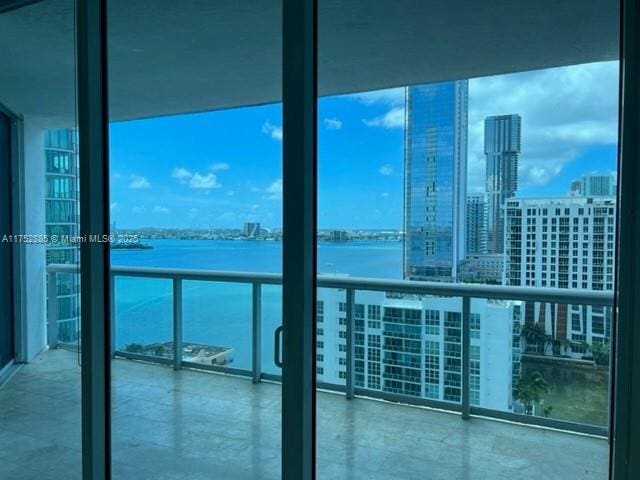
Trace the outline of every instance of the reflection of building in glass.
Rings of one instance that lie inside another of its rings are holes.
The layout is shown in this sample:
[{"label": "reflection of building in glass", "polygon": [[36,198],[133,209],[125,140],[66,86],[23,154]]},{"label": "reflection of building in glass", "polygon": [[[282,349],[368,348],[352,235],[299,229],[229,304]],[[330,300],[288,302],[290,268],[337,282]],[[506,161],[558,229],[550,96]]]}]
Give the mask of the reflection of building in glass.
[{"label": "reflection of building in glass", "polygon": [[410,279],[451,281],[456,279],[458,262],[465,256],[467,144],[468,98],[468,81],[460,81],[408,87],[406,92],[405,149],[404,277]]},{"label": "reflection of building in glass", "polygon": [[[48,242],[46,250],[46,264],[79,264],[79,245],[70,242],[71,237],[77,237],[79,232],[78,194],[77,184],[78,166],[76,132],[69,129],[45,131],[45,175],[46,179],[45,206],[45,222],[46,234],[50,240],[54,235],[57,240]],[[58,312],[58,340],[62,342],[76,342],[78,335],[79,305],[79,280],[77,275],[59,273],[57,302]]]},{"label": "reflection of building in glass", "polygon": [[488,253],[504,253],[504,208],[505,200],[514,196],[517,190],[518,170],[518,156],[521,150],[521,119],[517,114],[486,117],[484,126],[486,165],[486,187],[488,198]]},{"label": "reflection of building in glass", "polygon": [[[377,292],[358,292],[354,312],[354,386],[390,393],[454,402],[461,402],[462,376],[461,354],[462,337],[461,304],[459,299],[394,295]],[[509,411],[513,406],[512,387],[519,374],[521,302],[502,302],[474,299],[471,305],[470,404]],[[344,384],[346,377],[346,307],[344,291],[320,289],[318,293],[317,367],[318,380],[330,383]]]},{"label": "reflection of building in glass", "polygon": [[[505,284],[515,286],[602,290],[612,290],[613,286],[615,247],[616,206],[615,197],[579,197],[508,200],[506,209],[505,262]],[[596,343],[608,343],[610,336],[611,309],[595,306],[560,305],[536,302],[528,302],[525,311],[525,324],[542,326],[558,345],[572,342],[571,348],[564,353],[585,354],[585,345]],[[543,350],[551,348],[548,344]]]},{"label": "reflection of building in glass", "polygon": [[486,253],[487,249],[487,203],[485,194],[476,194],[467,196],[466,211],[466,235],[467,255],[476,255]]}]

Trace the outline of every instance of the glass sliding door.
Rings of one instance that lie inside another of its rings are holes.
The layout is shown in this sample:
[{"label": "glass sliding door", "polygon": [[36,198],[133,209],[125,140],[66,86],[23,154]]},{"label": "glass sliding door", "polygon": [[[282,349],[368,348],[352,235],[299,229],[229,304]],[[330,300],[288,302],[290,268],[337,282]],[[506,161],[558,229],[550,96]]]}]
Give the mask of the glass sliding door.
[{"label": "glass sliding door", "polygon": [[4,280],[5,287],[0,290],[0,373],[14,357],[15,352],[14,345],[14,319],[12,293],[13,289],[12,260],[12,250],[10,241],[1,241],[7,235],[11,235],[12,231],[11,170],[11,118],[0,111],[0,249],[0,274]]},{"label": "glass sliding door", "polygon": [[[14,115],[13,160],[9,158],[9,119],[0,113],[0,234],[14,234],[12,243],[0,242],[0,363],[4,363],[14,355],[21,364],[12,377],[0,387],[0,478],[82,478],[81,445],[81,368],[78,356],[79,280],[77,229],[79,214],[77,191],[76,91],[75,2],[71,0],[47,0],[36,2],[5,2],[0,9],[0,104]],[[18,260],[11,278],[12,255]],[[17,334],[13,353],[14,326]]]},{"label": "glass sliding door", "polygon": [[[618,133],[618,5],[609,9],[565,10],[548,1],[548,9],[526,10],[483,2],[462,10],[459,2],[383,2],[368,6],[319,0],[318,227],[318,270],[316,359],[318,478],[506,478],[577,477],[607,479],[613,286],[617,205],[616,188]],[[533,25],[545,25],[545,34]]]},{"label": "glass sliding door", "polygon": [[280,380],[280,370],[274,359],[274,333],[282,318],[282,205],[281,2],[247,2],[122,2],[109,2],[110,178],[113,351],[112,368],[112,439],[113,479],[166,477],[175,478],[276,479],[281,477],[281,386],[263,379]]}]

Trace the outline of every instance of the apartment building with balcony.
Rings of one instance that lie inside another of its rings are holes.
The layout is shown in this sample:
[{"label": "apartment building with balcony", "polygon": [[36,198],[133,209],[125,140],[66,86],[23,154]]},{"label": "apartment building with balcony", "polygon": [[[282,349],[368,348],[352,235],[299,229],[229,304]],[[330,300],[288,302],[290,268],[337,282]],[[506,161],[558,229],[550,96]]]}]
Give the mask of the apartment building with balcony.
[{"label": "apartment building with balcony", "polygon": [[[426,297],[380,292],[358,292],[354,312],[354,386],[371,391],[425,398],[446,402],[460,403],[462,387],[461,350],[462,339],[461,306],[459,299]],[[520,367],[520,333],[523,302],[478,299],[473,302],[470,316],[471,354],[470,404],[510,412],[514,403],[512,395],[515,378],[517,384]],[[347,317],[344,291],[321,289],[318,298],[318,321],[317,372],[319,381],[329,384],[344,384],[347,377]],[[497,364],[504,367],[497,371]]]},{"label": "apartment building with balcony", "polygon": [[[510,199],[506,205],[505,260],[504,285],[581,290],[609,291],[613,289],[616,221],[616,198],[609,196],[544,199]],[[585,345],[610,343],[611,334],[611,311],[601,306],[583,306],[536,302],[527,304],[525,312],[525,322],[543,325],[546,331],[556,340],[571,343],[565,350],[575,356],[582,356],[585,352]]]}]

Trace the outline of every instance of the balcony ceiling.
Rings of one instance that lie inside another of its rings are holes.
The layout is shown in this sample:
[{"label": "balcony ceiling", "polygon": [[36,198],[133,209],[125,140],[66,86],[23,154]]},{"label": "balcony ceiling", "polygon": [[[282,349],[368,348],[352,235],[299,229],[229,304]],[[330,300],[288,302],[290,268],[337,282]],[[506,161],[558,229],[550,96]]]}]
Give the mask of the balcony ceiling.
[{"label": "balcony ceiling", "polygon": [[[458,0],[320,0],[319,37],[319,94],[328,95],[573,64],[618,58],[618,2],[605,0],[540,0],[533,2]],[[110,0],[110,93],[112,118],[118,120],[219,109],[275,102],[281,99],[281,10],[279,1],[255,0],[136,0]],[[70,122],[74,115],[73,64],[73,3],[68,0],[48,0],[0,15],[0,101],[17,113],[45,117],[51,122]]]}]

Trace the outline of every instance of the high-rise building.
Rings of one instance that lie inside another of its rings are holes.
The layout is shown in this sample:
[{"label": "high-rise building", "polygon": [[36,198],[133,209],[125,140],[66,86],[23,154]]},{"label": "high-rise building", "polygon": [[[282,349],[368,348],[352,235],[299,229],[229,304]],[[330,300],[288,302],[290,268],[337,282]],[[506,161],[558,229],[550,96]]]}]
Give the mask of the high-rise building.
[{"label": "high-rise building", "polygon": [[[459,299],[450,298],[414,298],[369,291],[358,293],[354,313],[354,386],[371,390],[460,403],[462,390],[461,365],[462,322]],[[520,371],[520,325],[523,302],[493,301],[475,298],[471,310],[470,401],[472,405],[507,410],[513,409],[512,387],[516,384]],[[335,384],[344,384],[346,380],[346,305],[343,291],[322,288],[318,291],[317,312],[317,373],[319,381]]]},{"label": "high-rise building", "polygon": [[405,150],[404,275],[406,279],[449,281],[456,280],[458,262],[465,258],[466,248],[465,236],[466,224],[465,208],[466,200],[468,94],[468,81],[459,81],[408,87],[406,91],[405,128]]},{"label": "high-rise building", "polygon": [[[72,236],[77,238],[79,231],[78,192],[78,164],[76,132],[70,129],[45,130],[45,175],[46,179],[45,208],[45,226],[46,234],[50,240],[46,249],[46,264],[79,264],[79,244],[71,241]],[[75,343],[78,339],[79,303],[79,275],[69,274],[59,274],[57,302],[58,313],[57,340],[64,343]]]},{"label": "high-rise building", "polygon": [[[597,290],[612,290],[614,274],[616,207],[615,197],[578,197],[508,200],[506,205],[505,266],[505,284],[515,286]],[[530,324],[538,323],[555,340],[562,343],[569,341],[572,345],[567,354],[582,355],[586,344],[607,343],[610,336],[611,309],[597,306],[563,305],[528,302],[525,309],[525,323]]]},{"label": "high-rise building", "polygon": [[466,209],[466,237],[467,255],[476,255],[486,253],[487,249],[487,203],[485,194],[476,194],[467,196]]},{"label": "high-rise building", "polygon": [[616,192],[615,177],[612,175],[587,175],[571,183],[571,194],[574,196],[613,196]]},{"label": "high-rise building", "polygon": [[251,238],[255,238],[259,236],[261,232],[261,224],[258,222],[245,222],[244,226],[243,231],[244,236]]},{"label": "high-rise building", "polygon": [[502,284],[503,279],[504,261],[504,254],[470,254],[459,264],[458,275],[459,281],[464,282],[485,283],[498,285]]},{"label": "high-rise building", "polygon": [[521,150],[521,117],[516,114],[486,117],[484,125],[484,147],[486,159],[486,189],[488,197],[488,253],[504,253],[504,208],[505,200],[514,196],[516,192],[518,183],[518,156]]}]

